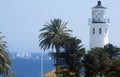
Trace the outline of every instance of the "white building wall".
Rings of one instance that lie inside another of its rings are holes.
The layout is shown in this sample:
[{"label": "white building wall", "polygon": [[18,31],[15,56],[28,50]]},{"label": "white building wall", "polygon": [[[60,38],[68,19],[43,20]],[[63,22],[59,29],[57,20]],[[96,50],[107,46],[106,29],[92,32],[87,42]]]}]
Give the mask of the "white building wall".
[{"label": "white building wall", "polygon": [[[108,28],[109,24],[107,23],[91,23],[90,26],[90,49],[93,48],[98,47],[102,47],[107,44],[108,44]],[[95,33],[93,33],[93,27],[95,29]],[[100,35],[99,30],[101,27],[101,33]]]}]

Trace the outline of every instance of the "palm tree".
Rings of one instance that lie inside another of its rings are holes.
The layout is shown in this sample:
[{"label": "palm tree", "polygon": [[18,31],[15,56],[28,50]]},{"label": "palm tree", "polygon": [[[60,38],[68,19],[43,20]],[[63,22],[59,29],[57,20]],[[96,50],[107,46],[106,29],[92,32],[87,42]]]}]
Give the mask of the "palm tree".
[{"label": "palm tree", "polygon": [[[44,50],[46,50],[50,48],[54,49],[55,48],[56,49],[56,53],[59,54],[59,50],[61,46],[63,40],[67,37],[69,37],[70,34],[68,33],[72,31],[68,29],[67,30],[66,24],[67,26],[67,22],[62,22],[62,20],[58,19],[53,19],[55,20],[51,20],[49,24],[48,21],[44,26],[44,28],[43,28],[39,31],[43,33],[40,33],[39,38],[40,44],[39,42],[39,47]],[[56,63],[58,63],[58,58],[56,58]],[[57,72],[57,67],[56,70]]]},{"label": "palm tree", "polygon": [[[0,36],[0,74],[5,75],[9,73],[9,69],[10,69],[11,62],[8,52],[8,50],[6,48],[8,47],[6,46],[7,42],[5,41],[3,41],[4,36]],[[1,35],[1,31],[0,33]]]}]

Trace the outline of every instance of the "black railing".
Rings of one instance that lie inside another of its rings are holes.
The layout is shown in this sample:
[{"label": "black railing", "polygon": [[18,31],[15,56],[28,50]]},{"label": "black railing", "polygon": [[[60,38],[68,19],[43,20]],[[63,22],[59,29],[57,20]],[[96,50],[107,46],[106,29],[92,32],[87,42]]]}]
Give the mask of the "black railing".
[{"label": "black railing", "polygon": [[105,18],[104,21],[96,21],[90,18],[88,20],[88,24],[97,23],[110,23],[110,19],[109,18]]}]

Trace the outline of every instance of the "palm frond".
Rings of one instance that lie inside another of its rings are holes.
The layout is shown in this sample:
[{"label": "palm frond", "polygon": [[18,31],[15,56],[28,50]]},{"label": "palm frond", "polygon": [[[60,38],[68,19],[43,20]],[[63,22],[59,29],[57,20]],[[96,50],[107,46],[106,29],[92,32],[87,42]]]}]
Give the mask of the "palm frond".
[{"label": "palm frond", "polygon": [[8,43],[5,41],[3,41],[3,38],[6,36],[0,36],[0,74],[4,74],[3,75],[7,73],[8,73],[8,71],[10,68],[11,64],[11,60],[8,53],[7,46],[6,44]]},{"label": "palm frond", "polygon": [[55,46],[56,45],[61,45],[62,40],[67,36],[69,36],[69,32],[73,31],[68,29],[67,30],[66,24],[67,26],[67,22],[63,22],[63,24],[61,19],[54,19],[49,21],[51,22],[49,23],[47,22],[41,30],[40,28],[40,32],[41,32],[39,36],[39,40],[40,44],[39,42],[39,47],[45,50],[51,48],[49,47],[54,48]]}]

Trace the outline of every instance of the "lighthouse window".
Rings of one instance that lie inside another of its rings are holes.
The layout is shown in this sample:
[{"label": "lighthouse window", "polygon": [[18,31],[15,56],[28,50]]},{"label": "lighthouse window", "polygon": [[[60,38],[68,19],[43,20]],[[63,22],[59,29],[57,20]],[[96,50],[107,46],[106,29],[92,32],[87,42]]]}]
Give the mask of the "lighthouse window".
[{"label": "lighthouse window", "polygon": [[103,33],[102,32],[102,29],[100,27],[99,29],[99,34]]},{"label": "lighthouse window", "polygon": [[107,35],[107,29],[106,27],[105,32]]},{"label": "lighthouse window", "polygon": [[95,28],[93,28],[93,34],[95,34]]}]

